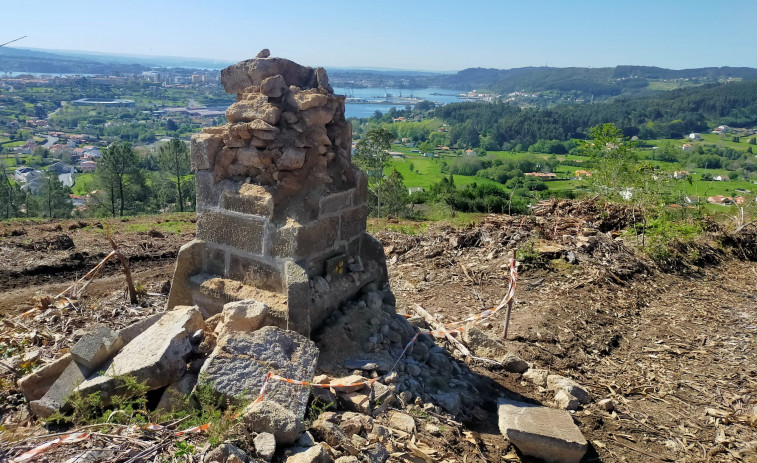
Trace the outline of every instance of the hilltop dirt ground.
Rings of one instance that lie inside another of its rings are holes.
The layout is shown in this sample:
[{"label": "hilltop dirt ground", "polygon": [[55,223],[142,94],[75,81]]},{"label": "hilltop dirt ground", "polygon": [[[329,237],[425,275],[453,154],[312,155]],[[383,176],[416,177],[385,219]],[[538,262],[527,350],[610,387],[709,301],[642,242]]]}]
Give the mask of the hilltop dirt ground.
[{"label": "hilltop dirt ground", "polygon": [[[383,242],[398,311],[410,313],[416,303],[445,322],[457,321],[497,304],[506,290],[508,262],[513,250],[518,249],[519,281],[506,346],[531,363],[575,379],[589,390],[595,401],[572,415],[591,446],[583,461],[619,462],[686,461],[757,461],[757,262],[757,229],[753,224],[734,237],[714,229],[711,241],[726,244],[697,246],[694,260],[677,261],[667,273],[637,251],[620,233],[630,221],[626,210],[590,203],[545,203],[528,217],[489,216],[463,229],[432,225],[425,234],[413,236],[383,230],[375,235]],[[110,251],[105,230],[109,228],[131,262],[134,277],[148,295],[142,307],[125,309],[123,277],[115,260],[89,288],[68,320],[52,320],[49,333],[30,322],[26,349],[42,345],[42,361],[70,345],[73,334],[96,318],[112,317],[125,326],[130,318],[160,309],[179,247],[194,237],[194,218],[178,216],[99,221],[0,222],[0,321],[3,326],[0,342],[14,346],[23,327],[16,316],[32,307],[35,296],[55,295],[98,263]],[[456,454],[460,461],[531,461],[518,455],[497,430],[494,404],[441,439],[429,439],[441,454]],[[515,374],[472,363],[492,400],[504,393],[548,404],[553,396]],[[11,418],[23,417],[23,400],[10,382],[5,381],[0,402],[0,420],[7,429]],[[502,338],[503,310],[482,327],[491,335]],[[609,397],[614,402],[614,411],[602,410],[596,402]]]}]

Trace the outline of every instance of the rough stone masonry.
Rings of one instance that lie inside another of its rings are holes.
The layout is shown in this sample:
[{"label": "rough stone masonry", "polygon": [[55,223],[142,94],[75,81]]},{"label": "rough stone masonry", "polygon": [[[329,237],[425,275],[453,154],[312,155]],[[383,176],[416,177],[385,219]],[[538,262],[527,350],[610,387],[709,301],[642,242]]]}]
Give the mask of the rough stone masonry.
[{"label": "rough stone masonry", "polygon": [[383,246],[365,232],[367,213],[366,201],[367,176],[351,164],[351,127],[344,117],[344,96],[333,94],[325,69],[305,67],[286,59],[271,57],[266,49],[255,59],[243,61],[224,69],[221,74],[225,91],[237,94],[237,100],[226,111],[228,123],[223,126],[207,128],[191,138],[192,166],[196,173],[198,221],[196,239],[181,247],[168,303],[168,309],[181,305],[200,305],[206,318],[221,311],[225,302],[254,298],[270,307],[267,324],[294,330],[306,336],[320,325],[332,311],[368,285],[379,286],[388,281]]}]

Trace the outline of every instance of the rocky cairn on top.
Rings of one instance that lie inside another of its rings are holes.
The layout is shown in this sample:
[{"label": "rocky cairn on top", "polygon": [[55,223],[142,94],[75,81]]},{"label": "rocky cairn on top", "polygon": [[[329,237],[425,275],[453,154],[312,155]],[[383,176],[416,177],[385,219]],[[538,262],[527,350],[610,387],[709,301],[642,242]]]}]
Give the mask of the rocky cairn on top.
[{"label": "rocky cairn on top", "polygon": [[[286,59],[269,57],[265,50],[256,58],[238,63],[222,70],[222,82],[227,92],[237,93],[237,101],[226,110],[228,122],[225,126],[207,128],[193,136],[191,145],[192,165],[196,173],[198,221],[197,239],[181,247],[168,306],[199,305],[207,317],[219,312],[226,302],[253,298],[270,306],[268,324],[294,330],[306,336],[342,303],[353,297],[367,284],[383,285],[387,280],[383,247],[365,231],[368,210],[366,206],[367,180],[365,174],[351,164],[351,127],[344,117],[344,96],[333,94],[325,69],[305,67]],[[331,284],[328,297],[313,298],[311,280],[316,277],[326,278]]]}]

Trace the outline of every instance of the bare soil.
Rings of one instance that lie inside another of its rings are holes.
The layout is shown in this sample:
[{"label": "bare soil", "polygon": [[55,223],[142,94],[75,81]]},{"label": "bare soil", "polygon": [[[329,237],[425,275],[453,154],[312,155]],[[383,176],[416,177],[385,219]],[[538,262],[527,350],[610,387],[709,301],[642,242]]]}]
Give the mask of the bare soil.
[{"label": "bare soil", "polygon": [[[408,312],[417,303],[446,323],[457,321],[496,305],[506,290],[509,261],[513,250],[518,250],[519,280],[506,346],[537,367],[548,369],[576,380],[590,391],[595,401],[572,415],[590,444],[586,462],[727,461],[757,462],[757,264],[752,261],[757,244],[757,230],[748,227],[735,236],[716,229],[699,247],[695,258],[660,267],[637,250],[635,239],[622,233],[631,221],[622,207],[562,201],[536,210],[536,215],[524,217],[492,215],[464,229],[433,225],[424,235],[413,236],[385,231],[376,234],[385,246],[392,288],[397,298],[398,312]],[[57,349],[69,348],[75,330],[86,326],[87,317],[112,317],[120,322],[161,309],[178,248],[194,237],[194,218],[190,215],[103,221],[0,222],[0,322],[6,331],[0,342],[14,343],[15,317],[33,306],[34,296],[55,294],[96,265],[110,250],[104,230],[109,227],[130,261],[135,277],[149,295],[141,308],[128,308],[124,301],[124,284],[117,263],[107,265],[105,275],[89,287],[70,323],[58,319],[63,336],[54,341]],[[552,395],[514,374],[468,361],[470,367],[479,375],[484,393],[492,399],[476,417],[461,425],[449,424],[441,437],[424,436],[423,442],[438,450],[437,456],[457,456],[458,461],[532,461],[518,454],[497,430],[494,400],[504,394],[550,405]],[[22,403],[12,384],[6,383],[0,414],[15,414]],[[502,338],[504,311],[499,312],[482,326],[492,336]],[[43,357],[51,354],[45,336],[37,335],[27,348],[43,347]],[[615,411],[599,409],[598,400],[612,398]]]}]

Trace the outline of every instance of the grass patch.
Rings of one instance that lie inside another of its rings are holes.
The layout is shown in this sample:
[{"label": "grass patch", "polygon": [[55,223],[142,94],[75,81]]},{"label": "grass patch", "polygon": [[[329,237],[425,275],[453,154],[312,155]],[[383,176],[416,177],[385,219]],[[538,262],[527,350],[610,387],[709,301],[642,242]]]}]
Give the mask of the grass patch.
[{"label": "grass patch", "polygon": [[73,194],[78,195],[84,195],[88,194],[95,189],[94,184],[95,177],[93,173],[82,173],[80,174],[76,174],[74,178],[75,182],[72,188]]},{"label": "grass patch", "polygon": [[125,229],[126,232],[133,232],[137,233],[142,232],[147,232],[154,229],[155,230],[172,234],[180,234],[194,225],[186,221],[176,220],[171,220],[169,221],[154,223],[130,223],[126,224]]},{"label": "grass patch", "polygon": [[425,233],[432,224],[436,226],[449,226],[458,229],[462,229],[480,222],[487,214],[481,213],[470,213],[453,211],[446,204],[434,203],[429,205],[425,205],[423,211],[419,213],[419,218],[409,219],[371,218],[368,219],[367,228],[369,233],[375,233],[381,231],[387,230],[413,236]]},{"label": "grass patch", "polygon": [[[705,231],[701,222],[697,219],[683,220],[673,220],[666,214],[649,221],[643,236],[644,252],[653,260],[664,268],[671,269],[678,268],[686,261],[693,261],[699,258],[696,249],[693,245],[702,235]],[[637,240],[641,239],[642,229],[635,230],[631,227],[626,233],[631,236],[635,236]]]},{"label": "grass patch", "polygon": [[114,394],[109,403],[105,401],[99,391],[89,394],[85,394],[77,390],[68,398],[72,409],[71,415],[65,415],[59,411],[52,414],[46,421],[59,424],[69,423],[78,426],[102,423],[129,424],[144,424],[150,421],[150,412],[146,409],[147,401],[146,394],[149,389],[147,385],[138,381],[133,376],[119,376],[113,378],[116,385],[117,394]]},{"label": "grass patch", "polygon": [[147,410],[147,394],[149,387],[130,376],[120,376],[113,379],[117,382],[116,392],[107,404],[100,392],[85,395],[78,391],[74,392],[69,400],[72,410],[70,414],[56,412],[47,419],[48,423],[67,424],[78,426],[112,423],[116,424],[135,425],[181,420],[183,429],[209,424],[206,430],[208,441],[213,447],[226,441],[235,434],[234,429],[239,420],[246,403],[239,401],[232,403],[226,401],[216,393],[211,383],[207,383],[200,380],[193,393],[185,397],[178,405],[181,409],[171,412]]}]

